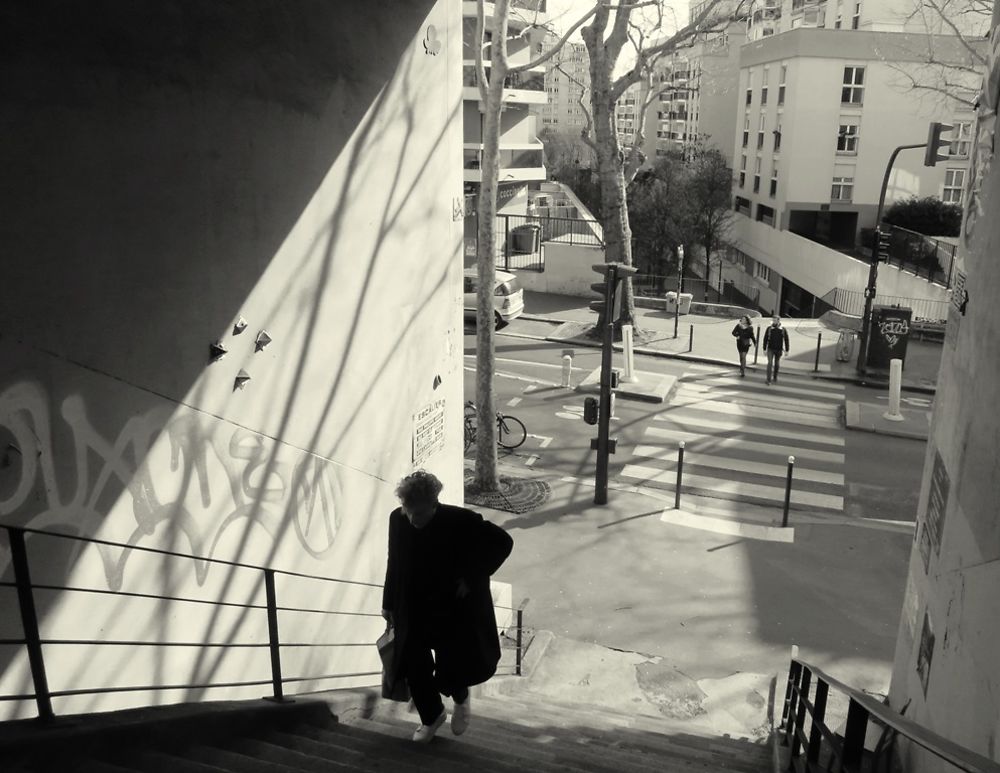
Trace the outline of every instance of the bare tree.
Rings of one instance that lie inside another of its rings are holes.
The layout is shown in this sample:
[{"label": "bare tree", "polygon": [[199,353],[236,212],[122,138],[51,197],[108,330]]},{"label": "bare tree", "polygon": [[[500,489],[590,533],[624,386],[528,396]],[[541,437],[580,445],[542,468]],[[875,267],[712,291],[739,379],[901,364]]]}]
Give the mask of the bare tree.
[{"label": "bare tree", "polygon": [[[602,214],[607,261],[632,265],[631,242],[626,193],[627,186],[645,160],[643,152],[645,108],[638,111],[632,147],[623,147],[615,130],[615,105],[629,88],[641,84],[646,104],[671,84],[654,88],[656,65],[660,60],[709,36],[721,33],[741,8],[730,0],[717,0],[705,4],[694,18],[672,33],[666,33],[666,8],[663,0],[618,0],[614,3],[603,0],[594,7],[593,20],[580,31],[590,58],[590,117],[593,127],[587,138],[596,154],[603,201]],[[623,299],[618,324],[635,324],[634,303],[631,280],[627,279],[623,288]],[[635,60],[622,75],[615,75],[626,50]],[[598,322],[598,330],[606,323],[602,317]]]},{"label": "bare tree", "polygon": [[[493,294],[495,279],[495,218],[500,166],[499,139],[504,86],[509,77],[537,67],[554,57],[573,33],[595,13],[596,7],[585,14],[562,35],[545,53],[531,61],[513,67],[508,60],[509,25],[512,4],[518,7],[519,12],[534,10],[534,17],[527,19],[521,34],[540,27],[537,11],[540,3],[520,0],[495,0],[488,42],[486,38],[485,0],[477,0],[476,53],[477,82],[483,107],[483,130],[480,192],[477,203],[478,231],[477,258],[478,287],[477,292],[477,355],[476,388],[477,434],[475,464],[475,486],[480,491],[498,491],[496,407],[494,390],[495,348]],[[488,49],[490,53],[490,66],[487,74],[484,52]]]}]

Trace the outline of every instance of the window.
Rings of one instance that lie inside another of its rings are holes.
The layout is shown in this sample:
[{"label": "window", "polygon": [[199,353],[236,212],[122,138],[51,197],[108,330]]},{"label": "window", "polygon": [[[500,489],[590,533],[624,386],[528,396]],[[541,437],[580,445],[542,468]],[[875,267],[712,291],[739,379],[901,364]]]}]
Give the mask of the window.
[{"label": "window", "polygon": [[835,19],[834,26],[835,29],[840,29],[842,26],[842,16],[838,7],[838,11]]},{"label": "window", "polygon": [[971,144],[971,122],[965,121],[957,121],[953,123],[953,128],[951,135],[953,139],[949,149],[949,153],[952,157],[961,158],[965,158],[969,156]]},{"label": "window", "polygon": [[773,226],[774,222],[774,216],[775,212],[774,209],[763,204],[758,204],[757,206],[756,221],[761,222]]},{"label": "window", "polygon": [[747,158],[744,154],[741,158],[741,163],[739,175],[739,187],[745,187],[746,171],[747,162]]},{"label": "window", "polygon": [[769,282],[771,273],[769,267],[759,262],[755,262],[754,271],[754,276],[766,282]]},{"label": "window", "polygon": [[739,212],[748,216],[750,215],[751,209],[751,205],[749,200],[740,196],[735,196],[735,204],[734,208]]},{"label": "window", "polygon": [[776,196],[778,181],[778,167],[777,163],[774,163],[772,169],[772,174],[770,182],[770,189],[769,194],[772,198]]},{"label": "window", "polygon": [[746,96],[745,103],[748,107],[751,103],[752,99],[752,88],[748,87],[746,90]]},{"label": "window", "polygon": [[743,133],[742,138],[742,147],[746,149],[748,145],[750,126],[750,119],[748,113],[745,117]]},{"label": "window", "polygon": [[773,130],[774,141],[773,148],[773,152],[779,152],[781,147],[782,133],[782,128],[780,123],[778,123],[775,130]]},{"label": "window", "polygon": [[942,196],[942,201],[946,203],[962,204],[965,176],[965,169],[947,169],[945,173],[945,178]]},{"label": "window", "polygon": [[765,67],[763,71],[761,94],[761,105],[767,104],[769,77],[769,68]]},{"label": "window", "polygon": [[753,192],[758,194],[760,187],[761,157],[757,157],[755,161],[755,167],[753,187]]},{"label": "window", "polygon": [[765,127],[766,119],[765,113],[762,111],[759,117],[759,122],[757,146],[758,149],[762,149],[764,144]]},{"label": "window", "polygon": [[837,152],[843,154],[856,154],[858,145],[858,124],[840,124],[837,139]]},{"label": "window", "polygon": [[834,201],[848,202],[852,200],[853,190],[853,177],[834,177],[832,185],[831,200]]},{"label": "window", "polygon": [[787,65],[781,65],[780,76],[780,81],[778,89],[778,99],[777,101],[778,105],[783,105],[785,101],[786,75],[787,75]]},{"label": "window", "polygon": [[851,28],[856,31],[859,27],[861,11],[861,3],[856,1],[854,8],[854,13],[852,17],[852,23]]},{"label": "window", "polygon": [[864,81],[865,67],[849,66],[844,68],[844,72],[842,90],[842,103],[846,104],[859,105],[863,103]]}]

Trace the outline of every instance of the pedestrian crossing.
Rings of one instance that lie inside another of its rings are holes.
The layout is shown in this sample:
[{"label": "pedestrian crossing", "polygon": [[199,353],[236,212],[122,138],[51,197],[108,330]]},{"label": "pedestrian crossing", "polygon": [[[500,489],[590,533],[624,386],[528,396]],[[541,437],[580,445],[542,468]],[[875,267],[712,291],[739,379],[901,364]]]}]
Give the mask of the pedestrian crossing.
[{"label": "pedestrian crossing", "polygon": [[677,382],[675,393],[663,411],[655,416],[618,475],[630,483],[675,490],[680,441],[685,442],[681,492],[783,508],[789,456],[795,457],[790,502],[792,508],[841,512],[844,508],[845,484],[845,442],[841,419],[845,387],[838,383],[813,380],[807,376],[782,372],[777,382],[767,386],[759,372],[742,379],[734,368],[700,364],[690,366]]}]

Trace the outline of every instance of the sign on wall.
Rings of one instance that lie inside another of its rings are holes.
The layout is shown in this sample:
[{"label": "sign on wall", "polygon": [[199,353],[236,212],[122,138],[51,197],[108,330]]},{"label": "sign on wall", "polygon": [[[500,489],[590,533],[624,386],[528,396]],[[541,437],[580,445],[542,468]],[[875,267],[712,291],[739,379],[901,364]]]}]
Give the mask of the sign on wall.
[{"label": "sign on wall", "polygon": [[444,412],[445,400],[438,400],[429,404],[413,415],[412,446],[412,461],[414,466],[420,466],[435,453],[444,448],[445,441],[444,436]]},{"label": "sign on wall", "polygon": [[930,486],[925,524],[930,544],[933,548],[935,556],[939,556],[944,522],[950,487],[950,479],[947,470],[938,450],[936,448],[933,467],[931,473]]},{"label": "sign on wall", "polygon": [[929,616],[929,612],[925,609],[922,632],[917,657],[917,671],[922,687],[925,698],[926,697],[933,654],[935,638]]}]

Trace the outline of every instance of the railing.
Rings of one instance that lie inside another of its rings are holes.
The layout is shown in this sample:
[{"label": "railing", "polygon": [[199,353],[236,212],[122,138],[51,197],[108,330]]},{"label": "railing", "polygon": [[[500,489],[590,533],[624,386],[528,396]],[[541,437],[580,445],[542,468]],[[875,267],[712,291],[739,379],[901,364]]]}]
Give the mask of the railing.
[{"label": "railing", "polygon": [[[758,305],[760,289],[748,284],[735,282],[731,280],[724,280],[721,289],[704,279],[684,276],[682,292],[692,294],[695,301],[702,301],[712,303],[728,303],[756,309]],[[645,274],[637,274],[632,277],[633,291],[637,297],[663,298],[667,292],[677,292],[677,276]]]},{"label": "railing", "polygon": [[573,245],[604,247],[602,227],[598,222],[591,220],[533,215],[503,214],[495,216],[495,261],[497,267],[507,271],[514,270],[544,271],[545,262],[542,243],[553,241]]},{"label": "railing", "polygon": [[[891,748],[892,735],[902,736],[951,768],[970,773],[1000,773],[1000,765],[945,738],[922,726],[858,690],[842,683],[802,660],[792,657],[790,665],[780,726],[784,733],[784,744],[790,748],[790,769],[807,771],[824,769],[855,773],[872,769]],[[834,732],[827,723],[827,709],[830,687],[849,699],[845,728],[842,736]],[[865,742],[870,721],[883,728],[881,737],[873,752],[865,752]],[[864,764],[866,756],[872,757],[870,766]]]},{"label": "railing", "polygon": [[[931,282],[950,289],[952,283],[957,246],[898,226],[889,226],[890,232],[888,263],[910,272]],[[862,229],[859,235],[860,243],[860,251],[864,258],[871,262],[872,229]]]},{"label": "railing", "polygon": [[[947,320],[949,301],[891,296],[876,294],[874,301],[880,305],[892,305],[912,308],[913,321],[923,320],[938,321]],[[863,292],[836,288],[831,297],[829,292],[823,299],[828,303],[835,307],[838,311],[855,316],[862,316],[864,309],[865,301]]]},{"label": "railing", "polygon": [[[380,584],[340,579],[135,545],[21,527],[0,526],[8,535],[14,581],[0,581],[0,586],[16,590],[23,634],[21,639],[0,639],[0,646],[25,646],[34,692],[29,694],[0,694],[0,702],[35,700],[39,718],[50,719],[55,716],[52,705],[52,698],[116,693],[155,692],[270,686],[273,699],[284,700],[284,684],[339,679],[379,678],[382,671],[375,671],[289,676],[282,675],[281,648],[322,647],[374,647],[374,641],[338,643],[310,642],[282,642],[279,635],[278,612],[381,618],[381,613],[372,613],[279,605],[275,587],[275,575],[375,589],[383,588]],[[260,572],[264,583],[266,601],[264,605],[188,597],[39,583],[32,582],[25,536],[28,534],[147,553]],[[186,603],[266,612],[268,642],[215,643],[211,642],[141,641],[42,638],[34,597],[35,590],[52,592],[106,595],[129,598]],[[268,648],[270,656],[269,678],[238,681],[93,687],[89,688],[52,690],[48,684],[43,647],[53,645],[102,646],[143,646],[209,648]],[[517,608],[494,605],[494,608],[514,613],[516,644],[514,674],[520,676],[523,656],[523,610],[528,602],[526,598]]]}]

